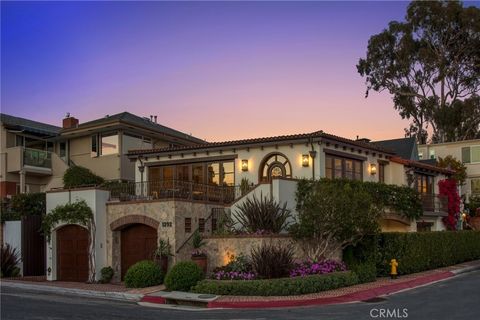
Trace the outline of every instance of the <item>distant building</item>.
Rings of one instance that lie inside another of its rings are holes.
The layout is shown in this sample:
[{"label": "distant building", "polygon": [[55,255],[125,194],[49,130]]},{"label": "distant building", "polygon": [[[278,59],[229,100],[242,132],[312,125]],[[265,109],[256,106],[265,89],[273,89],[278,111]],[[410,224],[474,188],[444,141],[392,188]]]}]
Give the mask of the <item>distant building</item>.
[{"label": "distant building", "polygon": [[467,169],[467,178],[465,183],[461,188],[461,194],[464,195],[467,200],[472,195],[480,195],[480,139],[474,139],[476,140],[471,140],[434,144],[418,145],[418,153],[419,159],[434,159],[443,158],[449,155],[464,163]]}]

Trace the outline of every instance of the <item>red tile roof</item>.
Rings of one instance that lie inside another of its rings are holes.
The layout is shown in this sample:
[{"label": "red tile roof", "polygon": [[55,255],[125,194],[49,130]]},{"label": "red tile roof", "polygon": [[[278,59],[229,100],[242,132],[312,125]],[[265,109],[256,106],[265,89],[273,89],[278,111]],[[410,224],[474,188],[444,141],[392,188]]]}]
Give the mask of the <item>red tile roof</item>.
[{"label": "red tile roof", "polygon": [[253,144],[276,142],[314,138],[323,138],[360,147],[388,154],[394,154],[394,151],[386,149],[372,143],[368,143],[366,142],[353,140],[337,136],[320,131],[315,131],[317,132],[308,133],[267,137],[247,139],[236,140],[217,142],[213,142],[202,144],[187,146],[168,147],[152,149],[143,149],[129,150],[128,155],[134,155],[169,152],[180,151],[192,151],[200,149],[206,149],[218,147],[232,147]]},{"label": "red tile roof", "polygon": [[398,163],[417,168],[435,171],[438,172],[448,174],[454,174],[456,170],[446,169],[448,168],[443,168],[425,163],[419,162],[420,161],[409,160],[398,157],[394,157],[390,158],[390,161]]}]

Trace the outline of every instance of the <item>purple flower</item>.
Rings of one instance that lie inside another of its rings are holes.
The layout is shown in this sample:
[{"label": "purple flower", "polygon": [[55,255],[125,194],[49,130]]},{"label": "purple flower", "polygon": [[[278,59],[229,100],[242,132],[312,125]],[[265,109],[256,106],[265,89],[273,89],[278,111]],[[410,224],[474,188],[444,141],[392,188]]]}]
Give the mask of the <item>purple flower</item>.
[{"label": "purple flower", "polygon": [[303,276],[318,274],[324,274],[339,271],[345,271],[346,267],[343,262],[339,262],[332,260],[323,260],[321,261],[315,261],[297,262],[294,267],[290,272],[290,277]]}]

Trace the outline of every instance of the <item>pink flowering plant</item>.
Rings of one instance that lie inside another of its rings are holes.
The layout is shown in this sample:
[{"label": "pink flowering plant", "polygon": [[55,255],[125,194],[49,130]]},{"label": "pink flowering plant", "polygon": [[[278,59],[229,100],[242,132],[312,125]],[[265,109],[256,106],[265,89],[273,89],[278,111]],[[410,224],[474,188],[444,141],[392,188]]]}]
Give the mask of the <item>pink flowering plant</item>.
[{"label": "pink flowering plant", "polygon": [[290,277],[306,276],[311,275],[325,274],[334,272],[343,271],[347,271],[346,267],[344,263],[333,260],[324,260],[320,261],[308,261],[304,262],[296,263],[294,267],[290,272]]}]

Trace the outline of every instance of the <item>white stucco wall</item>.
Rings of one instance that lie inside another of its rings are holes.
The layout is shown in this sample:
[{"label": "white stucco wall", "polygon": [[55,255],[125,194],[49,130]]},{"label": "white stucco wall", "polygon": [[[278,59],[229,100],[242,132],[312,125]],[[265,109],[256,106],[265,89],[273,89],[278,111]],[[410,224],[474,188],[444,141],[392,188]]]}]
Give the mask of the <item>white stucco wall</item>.
[{"label": "white stucco wall", "polygon": [[[16,221],[7,221],[4,223],[3,236],[3,244],[9,243],[11,247],[17,251],[19,257],[23,256],[22,255],[21,231],[21,221],[20,220]],[[20,269],[23,275],[23,263],[21,262],[17,265]]]},{"label": "white stucco wall", "polygon": [[[92,189],[75,190],[47,193],[46,200],[46,208],[47,214],[53,209],[58,206],[77,201],[84,200],[93,211],[96,227],[95,257],[96,265],[96,279],[100,280],[100,269],[106,266],[106,203],[109,197],[109,192],[104,190]],[[65,225],[64,223],[60,223],[51,234],[51,240],[47,244],[47,280],[52,281],[57,279],[57,261],[56,252],[57,248],[56,241],[56,230]]]}]

